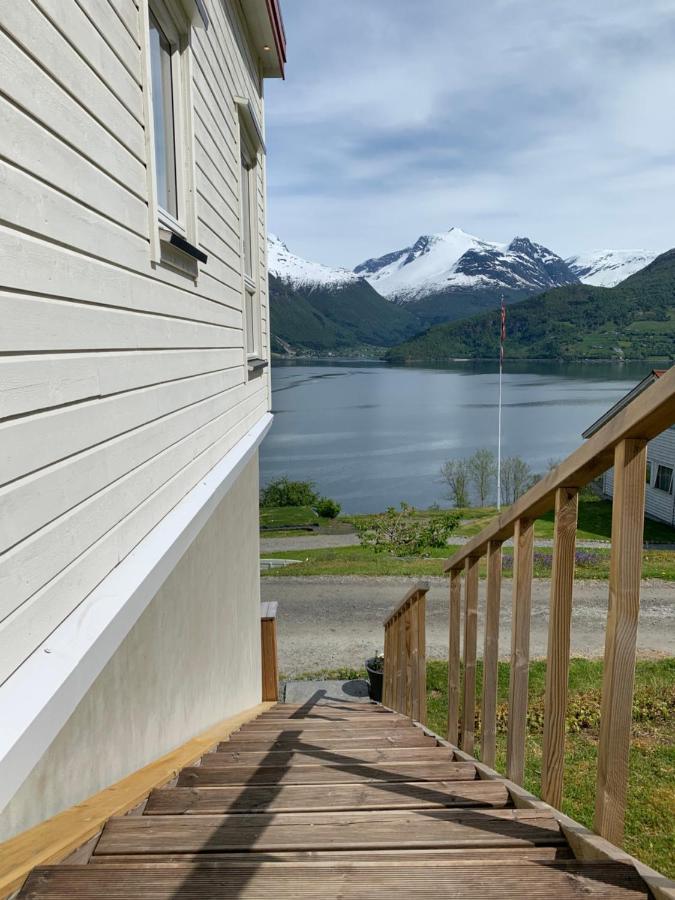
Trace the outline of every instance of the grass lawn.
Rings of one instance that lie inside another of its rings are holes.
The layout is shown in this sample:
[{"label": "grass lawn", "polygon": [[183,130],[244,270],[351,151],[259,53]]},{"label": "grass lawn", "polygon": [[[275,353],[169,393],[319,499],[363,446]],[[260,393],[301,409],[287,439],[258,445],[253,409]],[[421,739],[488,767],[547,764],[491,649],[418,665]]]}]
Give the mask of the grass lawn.
[{"label": "grass lawn", "polygon": [[[642,660],[637,663],[630,766],[629,792],[624,846],[626,850],[665,875],[675,878],[675,692],[675,658],[659,660]],[[595,785],[602,660],[573,659],[571,663],[563,811],[585,825],[592,827],[595,797]],[[525,787],[537,795],[540,788],[545,661],[535,661],[530,665],[529,710]],[[431,660],[427,669],[428,726],[438,734],[444,735],[447,727],[447,662]],[[500,662],[499,673],[497,769],[504,773],[509,664]],[[299,676],[306,679],[364,677],[366,672],[347,668]],[[481,664],[479,660],[477,678],[478,689],[477,710],[480,706]]]},{"label": "grass lawn", "polygon": [[[373,517],[357,515],[342,516],[334,520],[319,518],[311,507],[280,507],[276,508],[260,508],[260,524],[266,528],[288,529],[298,525],[298,531],[292,531],[292,535],[303,535],[302,526],[320,526],[325,529],[345,532],[359,522]],[[586,495],[580,499],[577,536],[579,540],[610,541],[612,502]],[[471,537],[479,533],[498,514],[495,507],[471,507],[456,510],[462,518],[462,523],[454,533],[463,537]],[[675,529],[663,523],[645,519],[644,540],[649,543],[675,543]],[[542,539],[553,539],[554,516],[552,511],[535,522],[535,536]],[[417,510],[416,515],[423,520],[435,515],[436,510]],[[277,535],[267,529],[265,536],[270,537],[291,535],[287,529]]]},{"label": "grass lawn", "polygon": [[[303,559],[300,563],[266,571],[262,576],[309,576],[316,575],[399,576],[426,577],[443,575],[443,562],[459,548],[452,546],[431,550],[428,557],[399,558],[383,553],[376,553],[368,547],[354,546],[322,549],[264,552],[264,558]],[[595,549],[577,551],[576,579],[606,579],[609,574],[609,550]],[[644,551],[642,577],[675,581],[675,551]],[[544,548],[535,551],[534,568],[534,577],[549,577],[551,569],[551,551]],[[512,548],[504,548],[504,577],[511,577]],[[481,576],[485,578],[485,559],[481,563]]]},{"label": "grass lawn", "polygon": [[[612,506],[611,502],[592,495],[584,495],[579,502],[577,538],[583,540],[609,541],[611,537],[611,520]],[[463,521],[454,533],[463,537],[471,537],[479,533],[498,514],[495,507],[456,509]],[[644,541],[651,543],[675,543],[675,529],[666,524],[646,519],[644,527]],[[535,522],[535,536],[542,539],[553,539],[554,512],[552,511]],[[354,523],[370,517],[364,516],[342,516],[343,521]],[[419,518],[427,518],[434,515],[435,510],[417,510]]]}]

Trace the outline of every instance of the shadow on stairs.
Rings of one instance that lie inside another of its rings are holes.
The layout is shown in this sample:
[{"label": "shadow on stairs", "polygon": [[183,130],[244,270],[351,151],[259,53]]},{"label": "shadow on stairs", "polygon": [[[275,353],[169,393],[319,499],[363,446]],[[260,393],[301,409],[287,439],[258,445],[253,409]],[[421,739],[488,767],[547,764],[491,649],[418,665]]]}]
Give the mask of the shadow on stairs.
[{"label": "shadow on stairs", "polygon": [[109,820],[86,860],[76,865],[66,863],[34,869],[20,893],[22,900],[150,897],[154,900],[216,898],[322,898],[328,900],[411,898],[583,898],[587,900],[646,898],[649,892],[633,866],[621,862],[577,860],[550,810],[514,808],[505,783],[480,779],[475,764],[463,760],[407,718],[376,704],[327,698],[322,692],[299,704],[278,705],[247,724],[194,765],[183,769],[173,783],[152,792],[142,810]]}]

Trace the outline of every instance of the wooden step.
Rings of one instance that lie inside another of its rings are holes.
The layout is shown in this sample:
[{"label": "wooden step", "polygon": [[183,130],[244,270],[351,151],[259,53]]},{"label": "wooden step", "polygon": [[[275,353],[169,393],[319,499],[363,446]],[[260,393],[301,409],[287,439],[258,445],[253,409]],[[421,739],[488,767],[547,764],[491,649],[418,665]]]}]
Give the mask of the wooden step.
[{"label": "wooden step", "polygon": [[389,784],[346,784],[326,786],[318,792],[314,786],[296,785],[254,787],[250,786],[158,789],[151,794],[145,808],[144,815],[191,814],[221,814],[243,812],[348,811],[360,809],[440,808],[447,807],[505,807],[510,801],[509,793],[503,783],[496,781],[477,780],[466,782],[418,782]]},{"label": "wooden step", "polygon": [[399,730],[418,730],[409,719],[387,719],[383,720],[351,722],[339,721],[335,722],[299,720],[295,721],[285,720],[281,723],[276,723],[257,720],[242,726],[235,735],[252,734],[272,736],[276,734],[295,733],[325,734],[338,737],[345,732],[348,737],[349,733],[388,732],[395,732]]},{"label": "wooden step", "polygon": [[[205,754],[202,758],[202,764],[210,767],[225,766],[233,764],[246,765],[254,765],[260,767],[278,766],[312,765],[324,762],[328,764],[374,763],[404,760],[444,760],[451,761],[455,758],[452,749],[439,746],[420,746],[420,747],[352,749],[276,751],[266,751],[224,750]],[[221,746],[227,747],[227,743]]]},{"label": "wooden step", "polygon": [[234,743],[243,743],[257,741],[290,742],[303,742],[310,743],[322,740],[346,740],[361,739],[359,740],[398,738],[418,739],[421,732],[413,728],[407,729],[364,730],[351,728],[337,729],[312,729],[292,728],[290,729],[278,729],[267,731],[240,731],[233,734],[229,740]]},{"label": "wooden step", "polygon": [[110,855],[100,854],[91,857],[90,864],[116,865],[129,863],[148,864],[217,861],[225,865],[235,865],[239,862],[263,861],[276,862],[345,862],[354,861],[367,862],[392,860],[412,862],[432,860],[446,862],[465,863],[471,860],[525,859],[546,861],[563,860],[575,858],[568,845],[562,844],[550,846],[528,846],[452,848],[343,850],[309,850],[258,852],[252,857],[247,853],[210,853],[206,856],[200,853],[160,854],[126,854]]},{"label": "wooden step", "polygon": [[404,760],[399,762],[387,762],[378,764],[324,765],[289,767],[266,767],[231,765],[227,767],[210,767],[205,765],[184,768],[179,775],[178,786],[188,787],[245,784],[332,784],[356,782],[378,782],[471,780],[476,777],[475,765],[469,762],[429,761]]},{"label": "wooden step", "polygon": [[434,739],[418,730],[414,730],[403,734],[386,734],[334,739],[318,738],[301,740],[295,739],[236,739],[235,735],[218,745],[218,750],[264,751],[269,750],[320,749],[362,749],[392,747],[433,747],[438,745]]},{"label": "wooden step", "polygon": [[355,849],[445,847],[550,845],[566,843],[557,822],[547,811],[514,809],[468,810],[443,810],[430,809],[422,811],[355,812],[235,815],[146,816],[114,818],[107,823],[96,847],[96,854],[141,853],[203,853],[245,850],[250,852],[319,849]]},{"label": "wooden step", "polygon": [[366,712],[357,714],[343,711],[326,711],[316,710],[305,714],[281,715],[271,712],[261,714],[255,721],[258,722],[291,723],[297,722],[318,723],[351,722],[355,723],[370,722],[401,721],[412,721],[408,718],[398,713],[380,712],[382,713]]},{"label": "wooden step", "polygon": [[550,863],[502,860],[498,865],[430,863],[418,864],[404,863],[290,864],[276,863],[240,864],[235,867],[212,863],[141,866],[130,864],[123,866],[57,866],[35,869],[20,895],[27,900],[46,898],[58,900],[113,898],[119,900],[150,896],[155,900],[218,898],[222,900],[282,900],[286,898],[307,898],[311,900],[390,900],[394,898],[461,898],[465,900],[508,900],[512,898],[578,900],[633,900],[646,897],[644,885],[633,868],[619,863],[573,861]]}]

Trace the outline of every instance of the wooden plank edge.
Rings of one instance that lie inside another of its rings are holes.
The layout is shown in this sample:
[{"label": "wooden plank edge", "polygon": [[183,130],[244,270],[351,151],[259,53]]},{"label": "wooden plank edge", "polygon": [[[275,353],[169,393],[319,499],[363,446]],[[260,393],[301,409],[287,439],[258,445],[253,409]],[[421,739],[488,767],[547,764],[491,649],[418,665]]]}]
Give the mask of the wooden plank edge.
[{"label": "wooden plank edge", "polygon": [[646,884],[655,900],[675,900],[675,881],[669,879],[595,833],[520,786],[516,784],[489,767],[434,735],[436,739],[454,751],[455,759],[475,762],[478,778],[488,780],[498,780],[506,786],[515,807],[523,809],[543,810],[551,813],[558,823],[576,859],[583,861],[604,861],[619,862],[632,865]]},{"label": "wooden plank edge", "polygon": [[273,702],[263,702],[214,726],[140,769],[72,807],[0,844],[0,898],[6,898],[21,887],[26,877],[34,867],[59,862],[94,837],[112,816],[122,815],[138,806],[153,790],[172,780],[181,769],[193,763],[243,725],[274,706]]}]

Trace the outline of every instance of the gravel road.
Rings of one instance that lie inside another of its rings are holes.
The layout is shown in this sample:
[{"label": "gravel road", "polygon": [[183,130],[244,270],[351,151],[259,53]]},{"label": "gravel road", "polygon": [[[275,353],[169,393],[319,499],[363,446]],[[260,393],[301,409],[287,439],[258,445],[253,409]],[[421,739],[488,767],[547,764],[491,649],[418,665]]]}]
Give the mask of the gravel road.
[{"label": "gravel road", "polygon": [[[382,648],[383,635],[382,622],[414,581],[408,578],[352,577],[266,577],[261,581],[262,600],[279,600],[279,644],[280,670],[286,675],[344,665],[361,666],[365,658]],[[638,647],[641,655],[675,655],[675,584],[653,580],[643,582]],[[581,581],[576,583],[572,630],[572,654],[584,656],[600,656],[603,652],[608,590],[607,581]],[[427,645],[429,657],[441,658],[447,655],[447,580],[432,577],[427,608]],[[546,655],[549,580],[535,579],[533,586],[531,653],[533,657]],[[500,640],[500,654],[508,657],[510,641],[511,581],[503,580]],[[479,649],[483,642],[482,629],[485,584],[483,580],[480,586]]]}]

